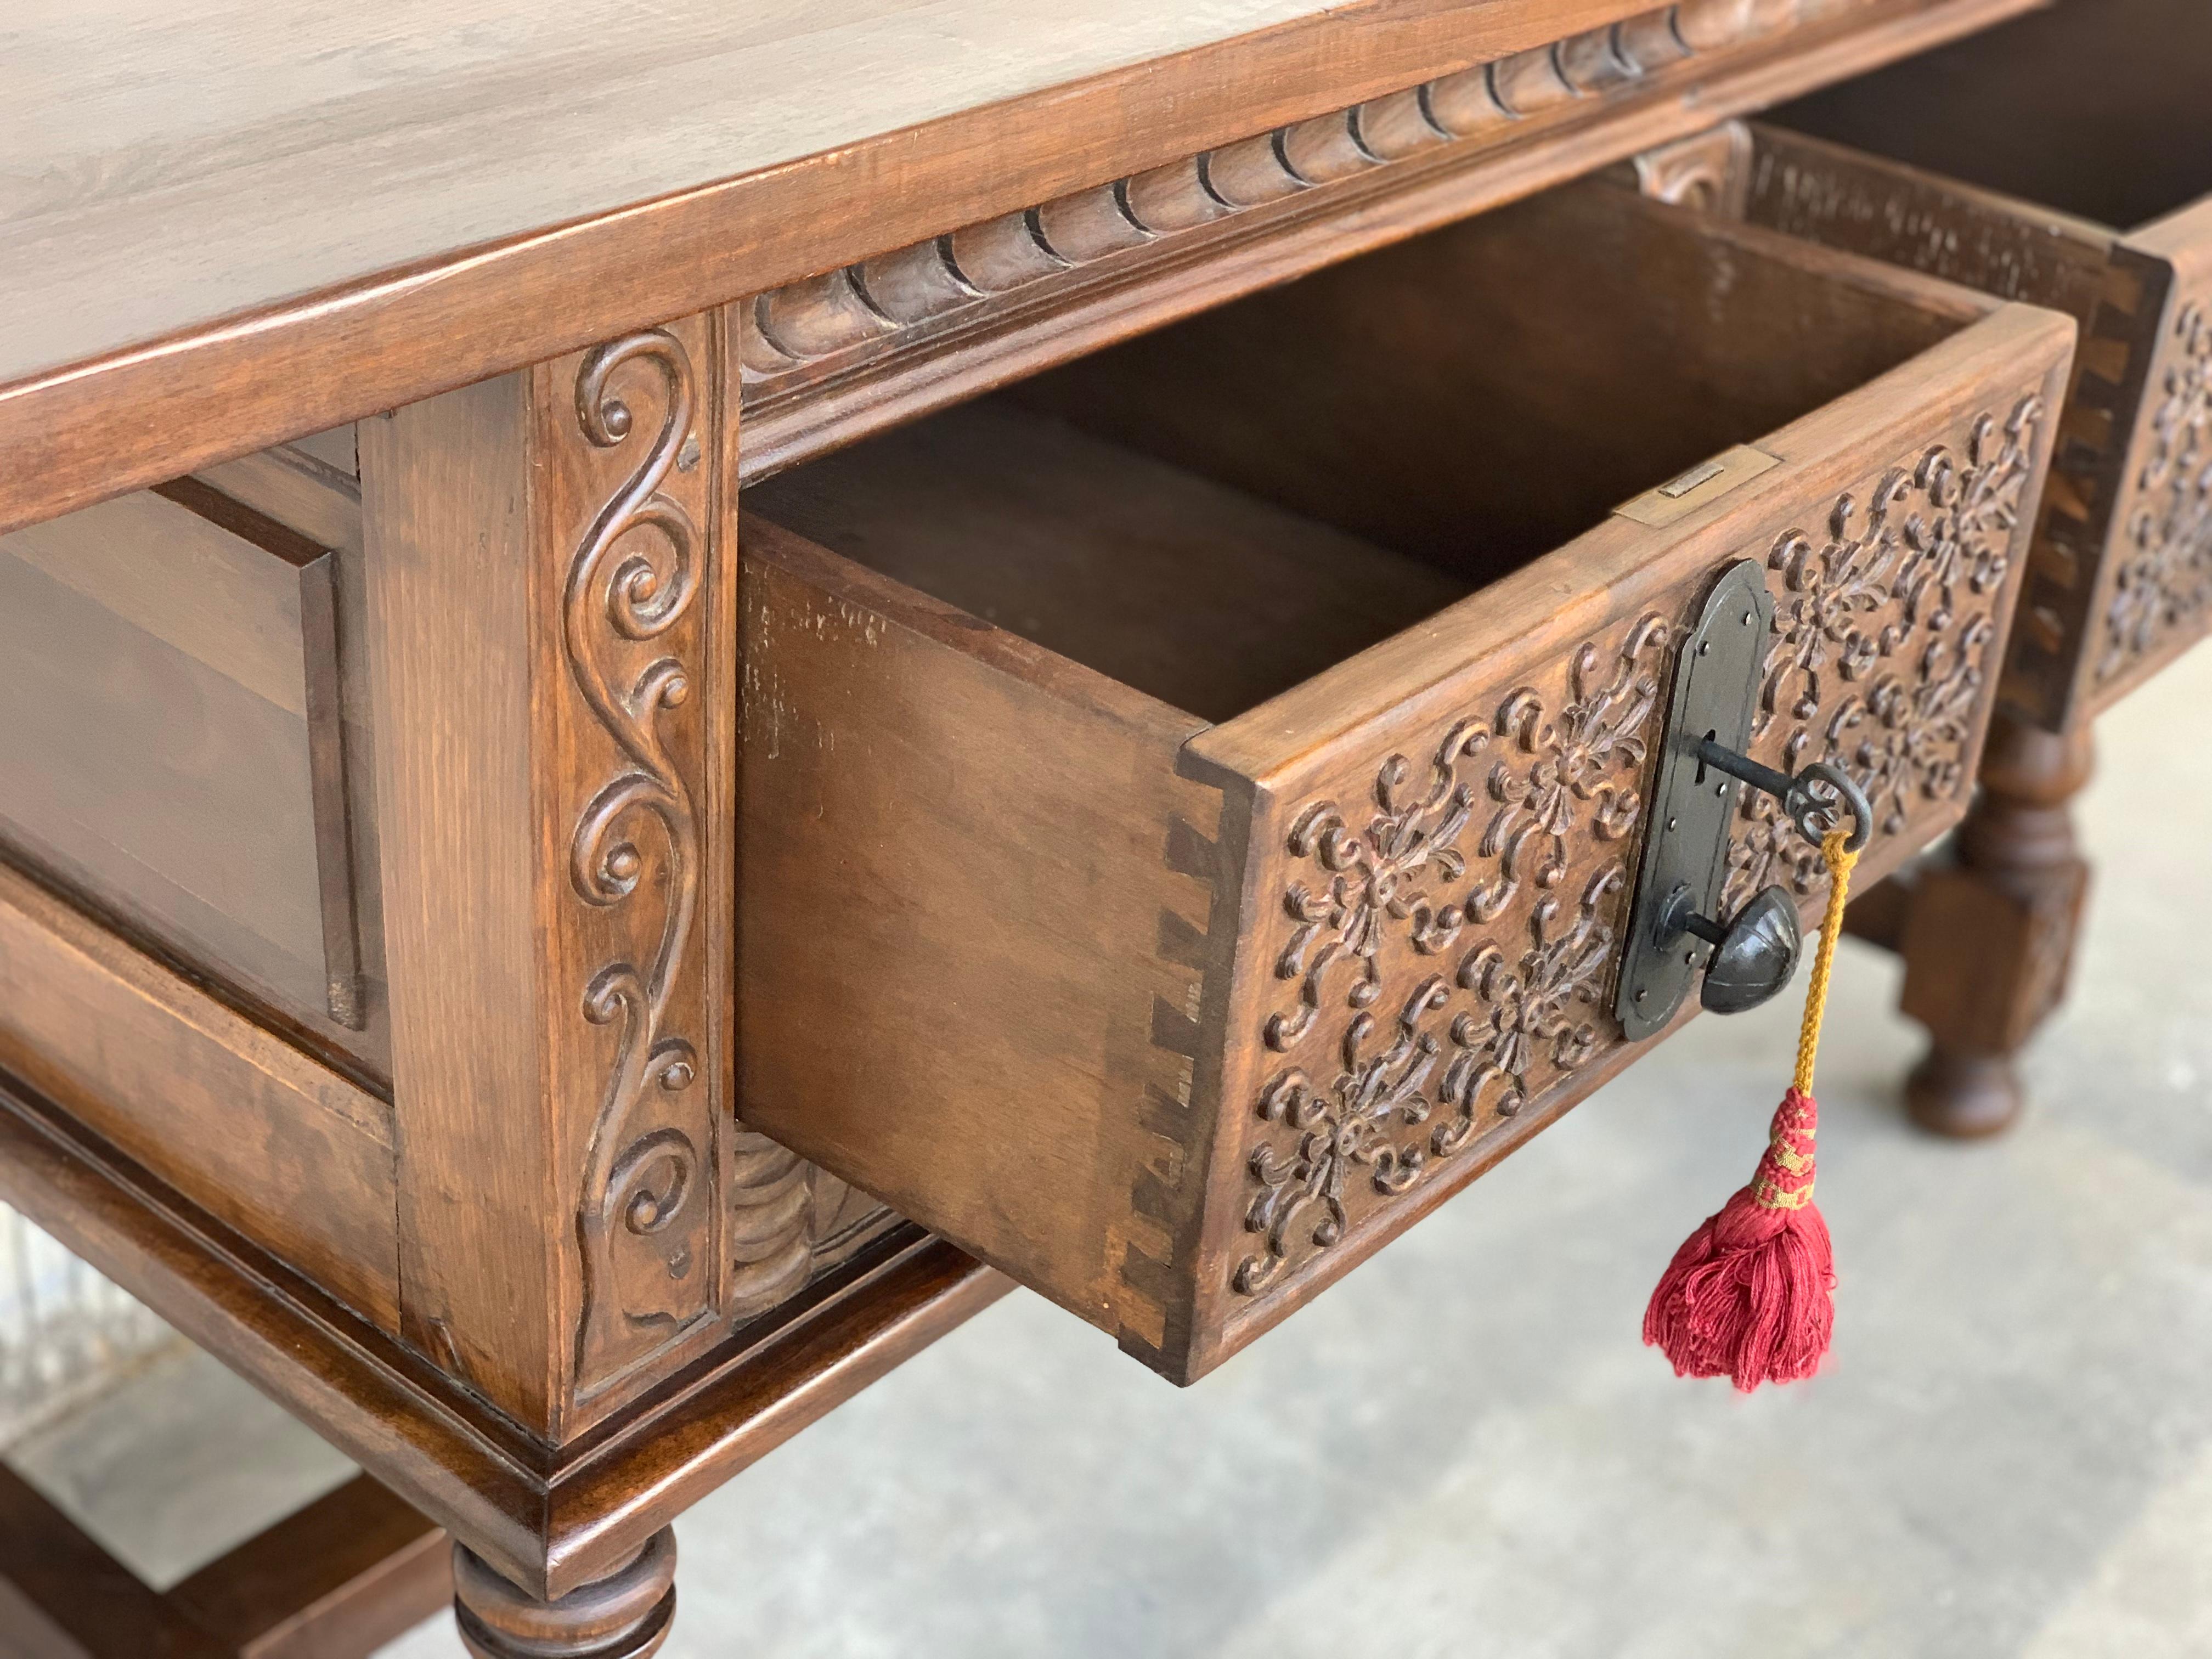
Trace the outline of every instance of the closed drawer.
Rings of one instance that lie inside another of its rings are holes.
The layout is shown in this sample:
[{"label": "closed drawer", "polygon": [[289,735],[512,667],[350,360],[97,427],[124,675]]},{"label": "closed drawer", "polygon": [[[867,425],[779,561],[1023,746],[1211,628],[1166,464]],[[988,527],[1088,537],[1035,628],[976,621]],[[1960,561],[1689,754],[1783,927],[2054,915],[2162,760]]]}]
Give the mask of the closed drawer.
[{"label": "closed drawer", "polygon": [[2055,728],[2106,705],[2200,637],[2212,623],[2212,9],[2199,0],[2063,0],[2053,9],[1790,106],[1745,142],[1736,207],[1753,220],[2074,313],[2084,340],[2005,676],[2004,699],[2031,719]]},{"label": "closed drawer", "polygon": [[376,1078],[387,1070],[374,908],[362,874],[374,865],[364,734],[353,720],[344,639],[360,507],[337,467],[303,449],[247,459],[197,477],[123,497],[0,538],[0,842],[21,861],[277,1029]]},{"label": "closed drawer", "polygon": [[[1202,1374],[1533,1134],[1635,1056],[1612,1012],[1675,641],[1718,571],[1755,559],[1778,602],[1753,749],[1774,765],[1833,757],[1866,783],[1880,820],[1870,876],[1936,836],[1964,808],[2074,331],[2065,319],[1597,185],[1504,210],[1229,307],[752,488],[744,526],[739,995],[740,1109],[748,1121],[1062,1304],[1179,1381]],[[1735,902],[1776,879],[1818,902],[1818,854],[1755,802],[1735,823],[1729,873]]]}]

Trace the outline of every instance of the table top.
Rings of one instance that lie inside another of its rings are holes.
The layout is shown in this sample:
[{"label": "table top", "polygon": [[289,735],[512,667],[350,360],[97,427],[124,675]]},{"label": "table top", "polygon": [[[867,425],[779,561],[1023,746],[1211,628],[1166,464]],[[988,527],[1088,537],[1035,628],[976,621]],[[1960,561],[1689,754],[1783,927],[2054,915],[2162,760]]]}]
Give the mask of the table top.
[{"label": "table top", "polygon": [[[1649,8],[1624,0],[1125,0],[1073,7],[1045,0],[410,0],[339,7],[288,0],[27,0],[0,31],[0,526],[145,481],[112,473],[118,439],[161,453],[154,477],[362,414],[1316,112]],[[163,421],[116,416],[150,398],[167,405]]]},{"label": "table top", "polygon": [[577,0],[555,7],[507,0],[407,0],[380,5],[267,4],[265,0],[156,7],[140,0],[37,0],[4,38],[10,96],[0,103],[0,154],[9,157],[0,264],[9,274],[0,317],[0,381],[10,381],[211,319],[555,224],[565,223],[1317,10],[1313,0],[1129,0],[1066,26],[1069,8],[1034,0]]}]

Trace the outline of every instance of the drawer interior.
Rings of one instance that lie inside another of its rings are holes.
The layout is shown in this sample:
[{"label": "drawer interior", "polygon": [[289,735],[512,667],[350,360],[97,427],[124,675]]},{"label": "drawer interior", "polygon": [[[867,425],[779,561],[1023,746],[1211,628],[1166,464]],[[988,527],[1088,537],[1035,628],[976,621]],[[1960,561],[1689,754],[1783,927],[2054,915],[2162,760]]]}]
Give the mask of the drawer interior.
[{"label": "drawer interior", "polygon": [[2125,230],[2176,211],[2212,191],[2212,6],[2201,0],[2059,0],[2055,6],[1788,106],[1767,118],[1786,126]]},{"label": "drawer interior", "polygon": [[747,491],[747,506],[784,528],[1205,720],[1224,721],[1528,564],[1711,457],[1753,442],[1906,361],[1986,313],[1986,301],[1899,270],[1601,186],[1578,185],[1505,209],[1250,297],[799,468]]}]

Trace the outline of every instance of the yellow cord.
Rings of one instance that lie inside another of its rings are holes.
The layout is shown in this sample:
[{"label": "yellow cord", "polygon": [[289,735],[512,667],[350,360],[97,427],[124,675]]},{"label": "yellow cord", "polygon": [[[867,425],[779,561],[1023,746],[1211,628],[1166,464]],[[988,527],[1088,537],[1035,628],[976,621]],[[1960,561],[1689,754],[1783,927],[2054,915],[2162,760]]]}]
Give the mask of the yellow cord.
[{"label": "yellow cord", "polygon": [[1859,854],[1848,850],[1849,830],[1838,830],[1823,837],[1822,854],[1831,876],[1831,887],[1810,978],[1796,1056],[1794,1086],[1800,1093],[1811,1095],[1816,1055],[1829,989],[1832,960],[1843,923],[1850,874]]}]

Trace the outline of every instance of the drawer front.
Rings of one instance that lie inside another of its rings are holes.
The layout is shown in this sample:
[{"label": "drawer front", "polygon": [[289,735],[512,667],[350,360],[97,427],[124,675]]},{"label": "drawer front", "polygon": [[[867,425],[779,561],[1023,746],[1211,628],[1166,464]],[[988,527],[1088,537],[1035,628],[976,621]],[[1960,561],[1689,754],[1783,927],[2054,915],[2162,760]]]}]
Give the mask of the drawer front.
[{"label": "drawer front", "polygon": [[19,859],[79,895],[132,935],[181,961],[321,1048],[381,1073],[380,1000],[365,949],[356,875],[367,814],[360,793],[362,734],[347,730],[340,636],[342,552],[190,478],[22,530],[0,541],[0,836]]},{"label": "drawer front", "polygon": [[[1567,1109],[1637,1055],[1611,1012],[1674,647],[1716,575],[1740,558],[1763,565],[1778,615],[1759,692],[1751,753],[1778,769],[1832,760],[1865,787],[1878,818],[1862,868],[1875,880],[1954,823],[1967,805],[2053,429],[2066,349],[2046,314],[2011,311],[1763,447],[1783,462],[1705,513],[1656,529],[1627,514],[1434,623],[1283,698],[1258,720],[1210,730],[1190,744],[1249,800],[1234,978],[1221,1032],[1221,1131],[1211,1146],[1177,1149],[1209,1187],[1176,1283],[1192,1300],[1161,1310],[1192,1373],[1233,1352]],[[1746,792],[1727,852],[1728,913],[1778,882],[1816,915],[1826,887],[1820,856],[1763,795]]]},{"label": "drawer front", "polygon": [[2085,364],[2073,392],[2078,413],[2069,424],[2090,438],[2106,431],[2115,464],[2098,477],[2111,491],[2103,558],[2092,598],[2081,673],[2083,705],[2092,712],[2107,706],[2212,629],[2212,198],[2122,240],[2111,300],[2092,336],[2117,363],[2103,374]]}]

